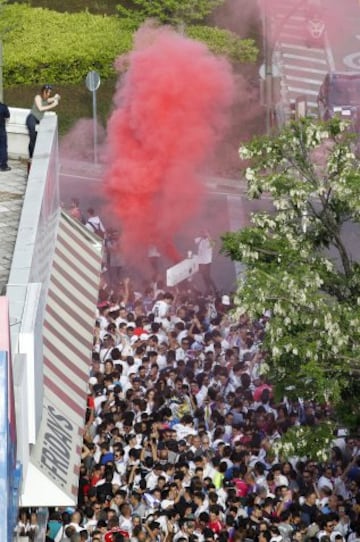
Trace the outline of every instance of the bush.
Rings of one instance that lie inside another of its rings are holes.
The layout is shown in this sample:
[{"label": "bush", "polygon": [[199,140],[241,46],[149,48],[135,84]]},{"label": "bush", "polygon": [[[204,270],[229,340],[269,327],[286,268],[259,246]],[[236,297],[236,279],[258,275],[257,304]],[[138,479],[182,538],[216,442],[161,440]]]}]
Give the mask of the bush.
[{"label": "bush", "polygon": [[[113,62],[117,56],[129,52],[132,46],[132,36],[135,29],[133,23],[113,16],[93,15],[87,12],[72,14],[53,11],[41,8],[32,8],[27,5],[14,4],[5,6],[0,21],[0,31],[3,37],[4,61],[3,75],[6,87],[28,84],[38,84],[44,81],[63,83],[75,83],[83,81],[89,70],[98,70],[103,80],[114,75]],[[228,31],[209,27],[193,26],[187,28],[187,36],[206,43],[214,53],[225,55],[236,61],[252,62],[256,60],[257,50],[253,40],[239,40],[235,34]]]},{"label": "bush", "polygon": [[4,79],[7,86],[37,83],[41,81],[76,82],[83,80],[87,72],[93,69],[101,72],[102,77],[106,78],[114,74],[113,61],[119,55],[127,52],[131,49],[133,31],[126,22],[122,22],[116,17],[92,15],[87,12],[74,14],[60,13],[44,9],[15,4],[8,6],[4,9],[0,27],[3,34],[4,54]]},{"label": "bush", "polygon": [[120,17],[135,20],[140,24],[149,18],[153,18],[159,20],[162,24],[179,25],[195,24],[202,23],[214,10],[217,7],[224,3],[224,0],[183,0],[179,1],[169,0],[132,0],[127,8],[121,4],[117,6],[117,10]]},{"label": "bush", "polygon": [[237,35],[230,31],[214,27],[200,26],[190,26],[186,28],[186,35],[191,38],[205,43],[213,53],[226,56],[231,60],[235,62],[256,62],[259,51],[255,44],[254,40],[250,39],[240,39]]}]

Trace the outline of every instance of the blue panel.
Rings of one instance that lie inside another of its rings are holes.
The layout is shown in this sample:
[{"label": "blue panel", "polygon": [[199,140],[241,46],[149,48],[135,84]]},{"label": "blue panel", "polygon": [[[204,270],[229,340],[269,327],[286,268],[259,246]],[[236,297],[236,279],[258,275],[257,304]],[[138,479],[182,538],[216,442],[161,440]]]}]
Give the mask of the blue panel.
[{"label": "blue panel", "polygon": [[[17,522],[18,516],[19,500],[20,496],[19,492],[22,479],[22,464],[18,461],[14,472],[12,494],[9,494],[9,534],[13,533]],[[13,540],[13,536],[8,539]]]},{"label": "blue panel", "polygon": [[9,501],[8,456],[8,356],[7,352],[0,352],[0,517],[5,519],[4,521],[0,521],[0,540],[9,541],[9,521],[5,520],[9,518]]},{"label": "blue panel", "polygon": [[11,375],[10,360],[7,352],[0,351],[0,518],[4,518],[0,523],[0,541],[8,542],[12,542],[13,538],[13,533],[17,519],[19,492],[19,488],[21,477],[21,466],[16,464],[16,426],[14,417],[13,390],[9,389],[12,385]]}]

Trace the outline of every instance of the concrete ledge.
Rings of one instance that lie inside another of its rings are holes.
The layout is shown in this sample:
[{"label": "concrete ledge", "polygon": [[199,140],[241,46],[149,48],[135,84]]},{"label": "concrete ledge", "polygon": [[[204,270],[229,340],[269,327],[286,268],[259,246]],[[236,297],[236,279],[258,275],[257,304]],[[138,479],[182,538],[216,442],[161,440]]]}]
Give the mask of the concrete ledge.
[{"label": "concrete ledge", "polygon": [[[29,137],[26,125],[26,119],[31,109],[9,107],[10,114],[10,118],[7,124],[8,144],[8,152],[9,158],[17,160],[28,158],[28,151]],[[51,112],[46,112],[44,116],[53,116],[57,113]]]},{"label": "concrete ledge", "polygon": [[8,151],[9,157],[15,159],[28,158],[28,151],[29,137],[27,128],[25,122],[26,118],[30,111],[29,109],[15,108],[9,107],[10,114],[10,118],[7,124],[8,144]]}]

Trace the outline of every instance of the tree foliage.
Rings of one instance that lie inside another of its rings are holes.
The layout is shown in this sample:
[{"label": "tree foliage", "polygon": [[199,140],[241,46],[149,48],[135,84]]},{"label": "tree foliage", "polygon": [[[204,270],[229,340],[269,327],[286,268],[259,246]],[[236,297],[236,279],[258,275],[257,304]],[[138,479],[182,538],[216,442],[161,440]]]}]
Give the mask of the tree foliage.
[{"label": "tree foliage", "polygon": [[319,124],[309,118],[290,124],[278,137],[257,138],[240,149],[240,157],[251,162],[246,171],[250,198],[258,198],[267,192],[272,202],[268,212],[253,213],[250,226],[236,233],[228,233],[223,236],[223,251],[233,259],[246,264],[246,276],[240,280],[235,301],[239,312],[258,317],[270,309],[272,315],[267,325],[265,344],[271,373],[279,393],[339,403],[352,379],[360,374],[360,280],[359,265],[352,257],[344,238],[344,225],[351,223],[356,227],[360,220],[360,165],[352,151],[351,137],[346,128],[346,123],[338,119]]},{"label": "tree foliage", "polygon": [[[134,25],[129,21],[113,16],[105,16],[93,15],[87,12],[77,13],[61,13],[45,9],[16,4],[5,6],[0,21],[0,32],[3,37],[4,49],[4,82],[6,87],[27,84],[37,84],[41,81],[50,81],[60,83],[75,83],[83,81],[89,70],[98,70],[103,80],[115,74],[114,61],[116,57],[131,50],[133,41]],[[189,37],[205,42],[214,53],[226,56],[233,60],[246,62],[256,60],[257,50],[252,40],[240,40],[233,33],[220,29],[205,27],[188,27]]]},{"label": "tree foliage", "polygon": [[162,23],[176,25],[200,23],[218,6],[222,4],[225,0],[136,0],[132,0],[132,5],[129,9],[121,5],[117,6],[118,15],[122,18],[127,18],[140,24],[145,20],[149,18],[156,18]]},{"label": "tree foliage", "polygon": [[334,436],[334,427],[332,423],[328,422],[320,425],[312,425],[292,426],[282,435],[281,439],[277,439],[273,442],[272,449],[278,459],[282,461],[287,461],[289,457],[295,457],[302,458],[307,457],[320,462],[325,462],[329,460],[330,451]]},{"label": "tree foliage", "polygon": [[205,43],[214,54],[222,55],[227,57],[234,62],[251,63],[256,62],[258,55],[258,49],[253,39],[240,39],[232,32],[220,28],[196,25],[186,27],[185,32],[188,37]]}]

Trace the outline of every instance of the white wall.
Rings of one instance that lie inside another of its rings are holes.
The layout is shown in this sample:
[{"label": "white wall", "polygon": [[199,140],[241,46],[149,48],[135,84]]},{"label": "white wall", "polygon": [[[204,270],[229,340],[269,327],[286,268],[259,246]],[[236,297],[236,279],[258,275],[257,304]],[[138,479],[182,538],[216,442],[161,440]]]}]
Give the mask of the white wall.
[{"label": "white wall", "polygon": [[[17,108],[9,107],[10,114],[10,118],[7,124],[8,144],[8,154],[11,159],[19,159],[28,158],[28,151],[29,137],[26,125],[26,118],[30,111],[30,109]],[[56,113],[52,112],[46,112],[45,116],[56,116]]]},{"label": "white wall", "polygon": [[[11,326],[11,343],[13,355],[23,354],[22,358],[27,365],[25,373],[18,371],[16,375],[23,380],[15,383],[15,399],[20,416],[27,421],[27,430],[18,425],[17,436],[23,470],[26,474],[30,451],[30,443],[34,443],[41,419],[43,390],[42,349],[42,329],[48,284],[50,276],[53,253],[60,211],[58,180],[59,163],[58,146],[57,115],[45,115],[39,126],[38,135],[22,209],[7,287],[7,295],[9,299],[10,320],[15,323]],[[7,127],[10,153],[17,158],[28,155],[28,137],[25,121],[28,110],[10,108],[11,121]],[[21,392],[26,387],[26,393]]]}]

